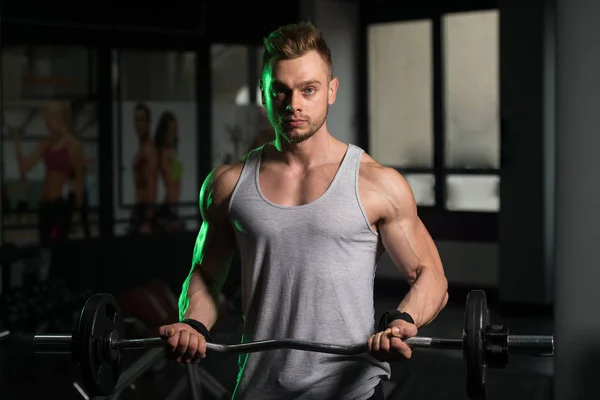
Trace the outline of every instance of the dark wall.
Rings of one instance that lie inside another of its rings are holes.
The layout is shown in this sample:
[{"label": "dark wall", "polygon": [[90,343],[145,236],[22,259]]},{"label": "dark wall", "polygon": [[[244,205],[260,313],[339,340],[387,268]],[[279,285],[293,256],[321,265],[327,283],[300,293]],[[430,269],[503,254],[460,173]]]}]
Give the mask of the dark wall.
[{"label": "dark wall", "polygon": [[[2,16],[3,42],[12,44],[35,43],[40,40],[40,32],[44,31],[45,40],[61,43],[97,46],[108,45],[134,47],[167,47],[175,49],[182,47],[193,47],[194,40],[225,43],[260,44],[262,38],[278,26],[297,21],[299,17],[299,0],[285,1],[285,7],[271,0],[262,0],[259,7],[253,2],[240,2],[232,7],[232,2],[196,1],[186,4],[185,8],[178,7],[154,9],[150,7],[130,8],[89,6],[91,8],[73,8],[69,10],[36,0],[24,3],[13,0],[8,0],[3,3]],[[277,10],[277,19],[266,16],[275,6]]]},{"label": "dark wall", "polygon": [[502,123],[501,142],[501,208],[499,216],[500,276],[500,298],[506,302],[547,304],[551,302],[552,283],[551,268],[554,258],[551,240],[553,233],[554,162],[553,111],[554,92],[552,88],[554,62],[553,57],[552,24],[547,17],[549,11],[545,0],[529,1],[526,7],[516,0],[500,0],[501,116]]},{"label": "dark wall", "polygon": [[166,282],[178,295],[182,284],[190,269],[196,233],[179,233],[177,234],[160,234],[145,236],[134,236],[84,241],[74,241],[57,248],[53,253],[52,264],[52,274],[66,279],[70,287],[77,289],[89,288],[96,292],[107,292],[117,296],[125,290],[134,286],[141,285],[156,279]]}]

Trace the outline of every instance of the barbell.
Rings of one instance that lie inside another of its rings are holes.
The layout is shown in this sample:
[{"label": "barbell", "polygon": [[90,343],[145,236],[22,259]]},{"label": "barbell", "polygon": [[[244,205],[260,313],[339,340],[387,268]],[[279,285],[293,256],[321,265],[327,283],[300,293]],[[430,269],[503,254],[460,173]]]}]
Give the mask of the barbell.
[{"label": "barbell", "polygon": [[[79,365],[81,374],[85,388],[93,397],[110,395],[115,389],[120,377],[121,355],[123,351],[159,348],[165,346],[166,341],[159,337],[136,339],[124,339],[124,322],[120,307],[112,295],[99,293],[91,296],[82,309],[78,325],[71,335],[46,334],[33,336],[33,346],[35,354],[70,354]],[[508,329],[501,325],[491,325],[490,316],[485,291],[473,290],[467,296],[462,338],[451,339],[418,336],[404,340],[411,348],[462,350],[465,367],[467,393],[470,399],[486,399],[486,377],[488,368],[507,368],[510,353],[531,356],[554,356],[554,335],[510,335]],[[348,346],[320,343],[284,338],[229,345],[207,343],[207,353],[234,353],[241,354],[279,349],[292,349],[342,355],[358,355],[368,353],[368,346],[366,342]]]}]

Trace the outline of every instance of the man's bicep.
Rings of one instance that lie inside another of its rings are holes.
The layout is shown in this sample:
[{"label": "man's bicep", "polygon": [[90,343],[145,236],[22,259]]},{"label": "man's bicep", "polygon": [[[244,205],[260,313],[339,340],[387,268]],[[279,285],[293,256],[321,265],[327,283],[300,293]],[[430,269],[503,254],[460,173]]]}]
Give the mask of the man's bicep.
[{"label": "man's bicep", "polygon": [[210,220],[205,219],[202,224],[195,245],[193,259],[193,268],[201,274],[206,284],[211,285],[215,284],[220,288],[227,277],[231,260],[235,250],[235,237],[232,229],[229,223],[226,219]]},{"label": "man's bicep", "polygon": [[396,266],[409,281],[415,280],[418,274],[418,270],[422,262],[425,247],[425,243],[421,238],[416,225],[413,221],[403,220],[398,218],[382,222],[379,227],[379,230],[383,246]]},{"label": "man's bicep", "polygon": [[228,203],[234,186],[236,174],[226,165],[213,169],[206,178],[200,190],[199,199],[200,212],[203,220],[195,245],[193,265],[195,269],[199,271],[205,279],[216,283],[220,287],[227,277],[229,266],[235,250],[235,236],[233,228],[229,222]]},{"label": "man's bicep", "polygon": [[386,196],[389,204],[379,225],[379,229],[383,245],[395,264],[409,281],[416,279],[422,267],[437,264],[436,256],[437,252],[429,234],[418,215],[416,201],[410,186],[396,171],[388,171],[389,176],[386,180]]}]

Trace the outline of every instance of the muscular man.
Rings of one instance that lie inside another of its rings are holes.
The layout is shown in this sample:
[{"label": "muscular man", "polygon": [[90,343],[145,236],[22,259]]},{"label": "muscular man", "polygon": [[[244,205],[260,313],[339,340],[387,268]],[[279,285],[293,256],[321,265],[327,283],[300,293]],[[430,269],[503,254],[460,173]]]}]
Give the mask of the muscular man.
[{"label": "muscular man", "polygon": [[[328,107],[334,104],[339,80],[332,77],[331,53],[321,34],[309,23],[280,27],[265,40],[261,86],[264,104],[276,133],[275,141],[251,151],[241,162],[217,167],[207,178],[200,193],[200,204],[203,221],[196,243],[193,265],[184,286],[180,301],[181,322],[161,327],[161,334],[167,341],[167,354],[179,362],[197,362],[205,356],[206,337],[217,316],[215,299],[226,276],[235,245],[239,247],[241,259],[244,324],[243,341],[287,338],[344,345],[369,343],[369,355],[352,357],[294,350],[276,350],[242,355],[234,399],[383,399],[380,381],[390,377],[389,362],[410,358],[411,350],[403,341],[436,317],[447,302],[447,281],[434,243],[418,216],[414,198],[408,183],[393,169],[382,166],[356,146],[340,142],[329,133],[326,122]],[[385,250],[412,285],[396,309],[405,313],[390,319],[377,333],[374,328],[373,283],[377,261]]]},{"label": "muscular man", "polygon": [[157,152],[154,143],[150,134],[150,111],[146,105],[142,104],[138,104],[135,109],[134,114],[134,127],[138,137],[139,145],[138,151],[134,156],[132,168],[133,174],[133,180],[135,191],[135,206],[131,218],[131,231],[135,233],[151,233],[154,223],[154,216],[156,204],[158,171],[158,161]]}]

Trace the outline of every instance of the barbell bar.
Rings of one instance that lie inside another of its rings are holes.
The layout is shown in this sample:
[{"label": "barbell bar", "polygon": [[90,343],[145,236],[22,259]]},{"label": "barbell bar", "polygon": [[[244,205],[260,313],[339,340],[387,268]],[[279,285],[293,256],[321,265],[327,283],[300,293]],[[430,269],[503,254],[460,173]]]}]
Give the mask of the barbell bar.
[{"label": "barbell bar", "polygon": [[[301,350],[342,355],[361,355],[368,352],[368,344],[362,344],[346,346],[320,343],[291,339],[273,339],[230,345],[211,343],[206,344],[207,351],[212,352],[241,354],[280,349],[288,349]],[[33,345],[37,354],[72,354],[73,335],[48,335],[35,335]],[[165,347],[165,340],[159,337],[139,339],[118,339],[109,336],[108,347],[112,350],[124,351],[131,350],[142,350]],[[462,339],[444,339],[424,337],[414,337],[404,340],[411,347],[416,348],[463,349]],[[529,343],[528,339],[520,338],[519,343]]]},{"label": "barbell bar", "polygon": [[[273,339],[230,345],[211,343],[206,344],[207,351],[222,353],[249,353],[280,349],[291,349],[343,355],[361,355],[368,352],[368,344],[362,344],[347,346],[320,343],[291,339]],[[511,353],[543,356],[552,355],[553,347],[551,336],[533,335],[508,335],[506,339]],[[50,335],[35,335],[34,340],[34,346],[36,354],[72,354],[72,335]],[[122,351],[133,350],[140,350],[165,347],[165,340],[159,337],[154,338],[134,339],[121,339],[109,338],[109,349]],[[403,341],[412,348],[423,348],[456,350],[463,349],[463,339],[452,339],[428,337],[412,337]]]},{"label": "barbell bar", "polygon": [[[78,325],[71,335],[63,334],[36,335],[33,339],[33,349],[36,354],[70,354],[79,365],[85,388],[92,396],[108,396],[114,391],[120,376],[121,353],[125,351],[151,349],[164,347],[166,341],[160,337],[136,339],[123,339],[124,325],[119,305],[111,294],[94,294],[88,300],[82,309]],[[462,350],[466,368],[466,380],[467,392],[470,399],[482,400],[486,398],[486,382],[487,368],[504,368],[508,366],[509,354],[518,354],[536,357],[554,356],[554,335],[510,335],[507,328],[500,325],[491,325],[485,291],[473,290],[467,296],[465,315],[465,322],[462,338],[454,339],[416,336],[403,341],[412,348]],[[359,355],[368,353],[367,342],[348,346],[322,343],[283,338],[228,345],[207,342],[207,353],[233,353],[240,354],[281,349],[291,349],[343,355]]]}]

